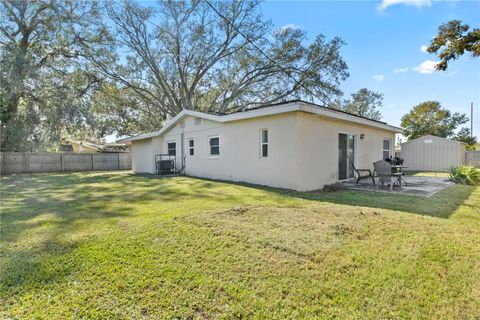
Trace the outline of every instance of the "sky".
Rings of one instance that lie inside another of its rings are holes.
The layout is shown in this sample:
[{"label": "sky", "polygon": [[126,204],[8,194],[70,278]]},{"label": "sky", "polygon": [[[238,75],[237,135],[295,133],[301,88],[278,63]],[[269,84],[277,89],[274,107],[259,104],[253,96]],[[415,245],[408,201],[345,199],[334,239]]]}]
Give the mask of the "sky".
[{"label": "sky", "polygon": [[277,29],[287,26],[306,30],[311,41],[319,34],[323,34],[329,39],[339,35],[347,44],[340,51],[349,68],[350,77],[340,85],[342,90],[347,96],[364,87],[383,94],[382,120],[394,125],[400,126],[401,117],[419,103],[430,100],[439,101],[443,107],[453,112],[458,112],[470,115],[470,103],[474,102],[474,134],[480,138],[480,58],[472,58],[469,53],[450,63],[447,71],[443,72],[434,71],[433,67],[439,59],[434,55],[425,52],[425,48],[435,36],[440,25],[453,19],[459,19],[475,28],[480,28],[480,1],[382,0],[384,1],[269,1],[262,3],[263,16],[271,21]]},{"label": "sky", "polygon": [[[480,1],[446,0],[442,1],[420,0],[339,1],[265,1],[261,5],[264,18],[271,20],[275,28],[291,27],[305,29],[311,42],[319,34],[325,35],[327,40],[339,35],[347,44],[340,51],[349,68],[350,77],[340,85],[346,97],[362,88],[366,88],[384,95],[383,106],[380,110],[383,116],[382,120],[400,127],[401,117],[421,102],[432,100],[439,101],[443,107],[453,112],[466,113],[470,118],[470,103],[474,102],[474,135],[480,138],[480,58],[473,58],[469,53],[450,63],[447,71],[439,72],[434,70],[435,63],[439,61],[436,56],[425,52],[425,48],[435,36],[440,25],[454,19],[459,19],[475,28],[480,28]],[[109,136],[106,140],[113,141],[117,137]],[[470,128],[470,123],[463,125]]]}]

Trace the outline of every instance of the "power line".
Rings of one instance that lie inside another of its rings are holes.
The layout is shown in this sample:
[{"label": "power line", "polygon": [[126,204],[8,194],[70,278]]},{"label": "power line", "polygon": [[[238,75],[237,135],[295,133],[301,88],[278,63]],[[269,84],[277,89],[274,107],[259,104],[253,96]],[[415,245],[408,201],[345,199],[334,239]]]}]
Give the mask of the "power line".
[{"label": "power line", "polygon": [[[294,84],[302,88],[312,96],[320,101],[324,101],[315,94],[301,83],[284,68],[274,60],[269,57],[261,48],[244,33],[239,29],[226,17],[219,12],[208,0],[203,1],[220,17],[224,20],[238,32],[241,36],[264,56],[268,61],[272,63],[285,73],[285,75],[294,81]],[[158,28],[160,28],[158,25],[147,19],[144,19],[145,21]],[[122,7],[124,6],[115,0],[112,0],[112,2]]]},{"label": "power line", "polygon": [[255,48],[268,60],[275,65],[281,70],[290,78],[294,81],[295,85],[297,85],[302,88],[314,97],[321,101],[323,100],[319,98],[311,91],[311,90],[307,88],[302,84],[285,69],[274,60],[272,59],[258,46],[246,35],[240,30],[226,17],[219,12],[208,0],[204,0],[211,9],[219,16],[223,19],[229,24],[248,42]]}]

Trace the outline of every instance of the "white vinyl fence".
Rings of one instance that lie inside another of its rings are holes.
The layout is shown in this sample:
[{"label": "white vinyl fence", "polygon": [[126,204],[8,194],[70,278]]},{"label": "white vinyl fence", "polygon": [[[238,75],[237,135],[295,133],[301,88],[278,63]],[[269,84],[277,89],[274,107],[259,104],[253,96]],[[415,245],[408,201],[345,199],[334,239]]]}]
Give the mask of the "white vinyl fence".
[{"label": "white vinyl fence", "polygon": [[466,164],[472,166],[479,168],[480,168],[480,150],[476,150],[478,151],[467,151],[466,154]]},{"label": "white vinyl fence", "polygon": [[2,152],[0,155],[0,165],[1,175],[17,173],[63,172],[114,170],[130,170],[132,164],[131,153],[63,153],[41,152],[37,153],[23,152]]}]

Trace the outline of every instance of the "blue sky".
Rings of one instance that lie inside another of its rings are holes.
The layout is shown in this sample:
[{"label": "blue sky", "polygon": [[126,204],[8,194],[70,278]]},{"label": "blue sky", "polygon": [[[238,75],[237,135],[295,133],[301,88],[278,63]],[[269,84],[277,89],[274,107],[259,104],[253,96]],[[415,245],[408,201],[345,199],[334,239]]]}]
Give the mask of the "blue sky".
[{"label": "blue sky", "polygon": [[439,61],[435,55],[422,52],[421,47],[427,44],[436,34],[439,25],[453,19],[459,19],[473,27],[480,28],[480,1],[442,1],[416,0],[386,0],[382,1],[267,1],[262,4],[264,17],[271,20],[274,25],[279,28],[288,25],[306,30],[311,41],[318,34],[323,33],[328,39],[339,35],[347,44],[342,50],[342,54],[349,67],[350,77],[340,86],[347,96],[363,87],[385,94],[382,110],[383,120],[399,126],[401,117],[417,104],[429,100],[437,100],[446,108],[452,111],[470,114],[470,102],[474,102],[474,110],[476,117],[474,123],[474,134],[480,137],[480,58],[474,59],[468,54],[449,64],[448,72],[431,71],[433,63],[424,61]]}]

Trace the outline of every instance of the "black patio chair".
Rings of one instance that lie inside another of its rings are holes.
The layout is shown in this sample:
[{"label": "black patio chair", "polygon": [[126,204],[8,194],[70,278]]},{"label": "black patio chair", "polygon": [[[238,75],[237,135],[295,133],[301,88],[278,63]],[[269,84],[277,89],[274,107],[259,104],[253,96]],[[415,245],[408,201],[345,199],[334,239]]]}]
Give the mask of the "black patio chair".
[{"label": "black patio chair", "polygon": [[356,173],[357,174],[356,183],[359,183],[360,180],[365,179],[371,178],[372,180],[373,185],[375,185],[375,180],[371,170],[369,169],[357,169],[353,163],[353,162],[351,163],[352,167]]}]

